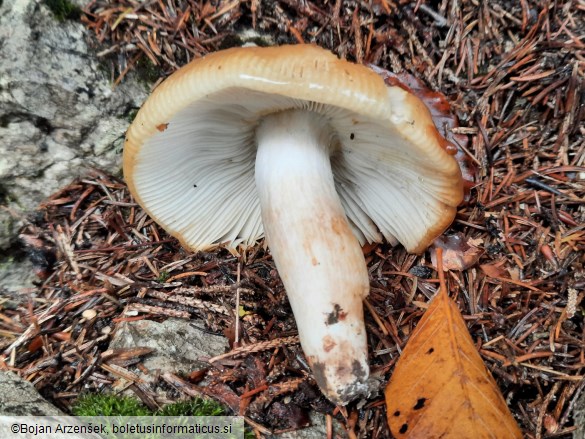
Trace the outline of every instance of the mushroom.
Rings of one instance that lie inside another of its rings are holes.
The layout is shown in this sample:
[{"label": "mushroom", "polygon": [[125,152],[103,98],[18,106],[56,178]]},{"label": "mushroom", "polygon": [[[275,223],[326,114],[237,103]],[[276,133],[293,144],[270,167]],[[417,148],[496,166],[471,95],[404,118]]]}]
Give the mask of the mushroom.
[{"label": "mushroom", "polygon": [[368,392],[369,365],[362,302],[369,292],[369,277],[361,245],[386,240],[392,244],[402,243],[409,252],[420,253],[450,225],[463,195],[461,172],[434,125],[426,107],[418,98],[399,87],[386,87],[382,78],[367,67],[341,60],[329,52],[310,44],[263,48],[249,47],[220,51],[195,60],[180,69],[158,86],[138,113],[127,133],[124,151],[124,174],[132,195],[161,226],[191,251],[207,250],[222,244],[229,248],[252,245],[265,236],[295,316],[301,344],[316,381],[323,393],[332,401],[342,405]]}]

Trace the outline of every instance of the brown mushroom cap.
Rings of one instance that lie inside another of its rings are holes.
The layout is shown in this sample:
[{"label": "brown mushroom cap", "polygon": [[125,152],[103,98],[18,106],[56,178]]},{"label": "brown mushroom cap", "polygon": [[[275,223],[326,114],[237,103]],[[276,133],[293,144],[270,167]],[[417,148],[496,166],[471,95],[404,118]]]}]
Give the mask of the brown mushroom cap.
[{"label": "brown mushroom cap", "polygon": [[224,50],[193,61],[172,75],[157,88],[141,109],[127,133],[124,151],[124,174],[132,194],[153,218],[187,247],[194,250],[206,249],[221,243],[231,246],[252,243],[263,236],[259,205],[254,188],[255,129],[265,114],[292,109],[304,109],[324,115],[333,129],[338,145],[331,157],[336,187],[350,223],[360,242],[379,242],[384,237],[393,244],[400,242],[411,252],[422,252],[452,221],[463,196],[461,172],[456,162],[441,146],[442,140],[425,105],[414,95],[398,87],[387,87],[379,76],[367,67],[338,59],[330,52],[312,45],[294,45],[268,48],[249,47]]}]

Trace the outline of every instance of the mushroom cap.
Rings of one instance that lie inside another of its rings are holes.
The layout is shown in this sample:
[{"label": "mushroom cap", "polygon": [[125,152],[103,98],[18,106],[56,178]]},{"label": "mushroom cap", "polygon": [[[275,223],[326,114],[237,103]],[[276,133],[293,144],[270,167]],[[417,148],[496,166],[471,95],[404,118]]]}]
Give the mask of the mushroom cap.
[{"label": "mushroom cap", "polygon": [[336,139],[331,161],[337,191],[353,230],[360,242],[381,242],[383,237],[393,244],[400,242],[411,252],[421,252],[449,226],[463,197],[463,183],[458,163],[444,148],[445,142],[434,125],[430,113],[420,99],[399,87],[387,87],[380,76],[367,67],[339,59],[332,53],[313,45],[292,45],[266,48],[255,47],[235,48],[213,53],[193,61],[177,71],[157,87],[138,113],[126,135],[123,165],[125,178],[133,196],[163,228],[191,250],[205,250],[220,244],[230,247],[252,244],[263,237],[260,207],[254,183],[255,130],[264,115],[280,111],[303,109],[324,115]]}]

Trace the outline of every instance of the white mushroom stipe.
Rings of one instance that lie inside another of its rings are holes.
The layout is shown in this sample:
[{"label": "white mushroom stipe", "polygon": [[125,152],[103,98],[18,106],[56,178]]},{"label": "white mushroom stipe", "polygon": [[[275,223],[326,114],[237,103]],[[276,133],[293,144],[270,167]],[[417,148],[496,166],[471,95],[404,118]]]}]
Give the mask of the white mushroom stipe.
[{"label": "white mushroom stipe", "polygon": [[297,323],[301,344],[319,386],[329,399],[339,404],[345,404],[359,395],[367,392],[368,365],[366,336],[362,302],[369,292],[368,273],[360,244],[351,229],[335,187],[330,157],[338,146],[332,130],[325,118],[313,112],[290,110],[276,113],[265,117],[257,129],[257,154],[255,168],[255,178],[267,242],[284,285]]}]

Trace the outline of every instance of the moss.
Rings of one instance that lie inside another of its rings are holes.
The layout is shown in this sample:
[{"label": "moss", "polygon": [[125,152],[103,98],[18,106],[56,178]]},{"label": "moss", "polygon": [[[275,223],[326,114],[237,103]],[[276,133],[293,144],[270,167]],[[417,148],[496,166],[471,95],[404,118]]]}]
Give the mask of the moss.
[{"label": "moss", "polygon": [[136,63],[134,70],[139,80],[148,84],[151,84],[157,81],[163,74],[162,69],[158,66],[152,63],[152,62],[149,58],[142,56]]},{"label": "moss", "polygon": [[130,123],[132,123],[134,120],[139,110],[138,108],[133,108],[126,112],[126,113],[123,118],[129,122]]},{"label": "moss", "polygon": [[137,400],[129,397],[120,396],[112,394],[91,394],[80,397],[71,409],[75,416],[147,416],[153,413]]},{"label": "moss", "polygon": [[234,47],[238,47],[242,46],[243,42],[241,38],[238,35],[234,34],[227,34],[221,41],[219,45],[219,49],[222,50]]},{"label": "moss", "polygon": [[68,0],[44,0],[44,2],[51,11],[57,20],[61,21],[70,20],[76,20],[81,17],[82,9],[72,3]]},{"label": "moss", "polygon": [[0,271],[3,271],[9,269],[15,263],[15,259],[14,256],[10,255],[8,256],[1,256],[0,259]]},{"label": "moss", "polygon": [[[76,416],[227,416],[226,412],[221,404],[213,400],[198,398],[194,398],[190,400],[177,402],[166,406],[155,412],[149,409],[134,398],[110,394],[89,394],[79,398],[76,403],[72,406],[72,414]],[[244,435],[245,439],[253,439],[256,437],[253,432],[246,430]]]},{"label": "moss", "polygon": [[170,277],[170,273],[164,270],[159,273],[159,276],[157,280],[160,283],[165,283],[168,278]]},{"label": "moss", "polygon": [[225,411],[221,405],[215,401],[196,398],[186,401],[180,401],[166,406],[155,412],[143,405],[136,399],[129,397],[112,394],[89,394],[79,398],[76,403],[72,406],[72,413],[76,416],[219,416],[226,415]]},{"label": "moss", "polygon": [[218,403],[212,400],[207,400],[196,398],[191,400],[178,402],[168,405],[156,412],[156,416],[221,416],[226,414],[222,406]]}]

